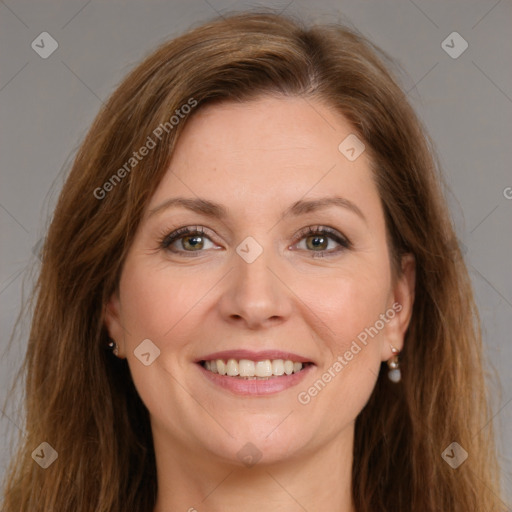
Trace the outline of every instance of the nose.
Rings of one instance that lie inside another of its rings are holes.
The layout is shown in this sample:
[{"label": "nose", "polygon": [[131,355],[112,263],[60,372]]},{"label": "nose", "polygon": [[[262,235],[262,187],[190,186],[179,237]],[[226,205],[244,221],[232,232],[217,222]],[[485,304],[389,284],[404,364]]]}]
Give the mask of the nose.
[{"label": "nose", "polygon": [[218,306],[221,314],[225,320],[239,326],[243,324],[246,328],[253,330],[277,324],[286,320],[290,315],[292,308],[292,293],[286,284],[286,277],[283,269],[278,263],[270,249],[265,249],[255,260],[250,263],[244,260],[236,251],[233,256],[233,267],[224,281],[224,288]]}]

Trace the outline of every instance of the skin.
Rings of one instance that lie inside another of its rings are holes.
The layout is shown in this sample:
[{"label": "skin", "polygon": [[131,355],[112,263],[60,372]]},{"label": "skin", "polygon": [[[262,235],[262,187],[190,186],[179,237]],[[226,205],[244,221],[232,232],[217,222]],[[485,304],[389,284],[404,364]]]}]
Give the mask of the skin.
[{"label": "skin", "polygon": [[[119,346],[119,357],[126,358],[137,389],[150,414],[155,447],[159,488],[155,511],[260,511],[262,506],[285,512],[315,510],[354,512],[350,481],[355,420],[372,393],[382,361],[392,358],[391,346],[401,351],[412,308],[415,274],[413,257],[404,257],[401,275],[393,279],[383,211],[365,151],[352,163],[338,149],[338,144],[354,130],[345,118],[318,100],[265,96],[243,104],[225,103],[204,108],[191,119],[180,138],[167,173],[151,199],[123,267],[119,289],[107,304],[105,321],[110,334]],[[238,397],[208,382],[192,361],[211,352],[238,348],[287,350],[307,357],[317,365],[303,383],[276,394],[263,397]],[[298,402],[297,394],[308,390],[365,329],[374,324],[396,302],[403,307],[355,356],[306,406]],[[175,206],[150,216],[149,212],[171,197],[199,197],[223,204],[230,213],[223,221]],[[335,195],[343,197],[358,205],[366,221],[348,209],[335,206],[298,216],[282,218],[283,211],[296,201]],[[172,245],[176,252],[158,247],[161,237],[183,226],[204,226],[205,238],[199,239],[199,253],[180,239]],[[315,235],[297,236],[300,229],[310,226],[330,226],[351,241],[352,247],[344,250],[334,239],[320,240],[320,248],[332,254],[315,258]],[[235,250],[247,236],[253,237],[264,251],[253,263],[247,263]],[[149,339],[160,349],[160,356],[146,367],[133,353],[143,339]],[[250,468],[236,454],[250,441],[262,458]]]}]

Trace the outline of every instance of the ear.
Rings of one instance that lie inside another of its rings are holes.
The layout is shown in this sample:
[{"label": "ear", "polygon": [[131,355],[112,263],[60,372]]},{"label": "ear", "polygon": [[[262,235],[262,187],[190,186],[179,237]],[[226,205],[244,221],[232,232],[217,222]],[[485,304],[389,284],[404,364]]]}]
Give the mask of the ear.
[{"label": "ear", "polygon": [[386,326],[386,331],[385,342],[382,348],[382,360],[385,361],[393,356],[392,347],[400,351],[403,347],[405,335],[411,319],[414,301],[415,291],[416,269],[415,257],[410,253],[406,253],[402,258],[401,263],[401,272],[397,277],[393,287],[387,316],[391,318]]},{"label": "ear", "polygon": [[124,353],[124,329],[122,323],[120,301],[116,290],[111,296],[105,307],[104,314],[104,322],[111,339],[114,340],[118,347],[118,353],[117,357],[121,358],[125,358]]}]

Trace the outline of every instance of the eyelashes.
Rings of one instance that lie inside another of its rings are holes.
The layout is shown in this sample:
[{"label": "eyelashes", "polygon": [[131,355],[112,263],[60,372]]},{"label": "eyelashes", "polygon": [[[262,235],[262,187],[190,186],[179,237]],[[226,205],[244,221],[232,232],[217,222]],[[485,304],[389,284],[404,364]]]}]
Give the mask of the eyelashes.
[{"label": "eyelashes", "polygon": [[[350,241],[336,230],[332,228],[324,226],[310,226],[300,230],[296,237],[293,245],[295,246],[304,241],[305,248],[301,249],[307,252],[311,253],[311,257],[330,257],[338,255],[346,250],[351,249],[352,245]],[[338,245],[335,249],[327,250],[323,249],[319,250],[309,250],[311,247],[316,248],[324,243],[329,245],[329,241],[334,242]],[[313,243],[312,245],[307,245],[310,239]]]},{"label": "eyelashes", "polygon": [[[161,249],[169,250],[172,252],[182,252],[178,251],[169,249],[170,246],[176,241],[187,238],[205,238],[210,239],[205,233],[204,228],[200,226],[193,227],[187,226],[178,229],[168,234],[161,239],[159,245]],[[187,252],[203,252],[201,251],[184,251]]]},{"label": "eyelashes", "polygon": [[[332,228],[324,226],[311,226],[301,229],[294,239],[294,246],[305,240],[306,249],[300,249],[311,253],[311,257],[327,257],[334,256],[344,251],[352,248],[351,242],[344,236],[336,230]],[[175,230],[160,237],[159,244],[159,248],[186,257],[195,257],[208,250],[204,246],[204,240],[208,240],[213,246],[215,244],[202,226],[186,226]],[[335,242],[339,246],[333,250],[316,249],[308,250],[312,247],[315,248],[328,242]],[[181,242],[181,250],[175,248],[176,242]],[[310,239],[313,245],[307,243]],[[187,251],[186,247],[192,249]]]}]

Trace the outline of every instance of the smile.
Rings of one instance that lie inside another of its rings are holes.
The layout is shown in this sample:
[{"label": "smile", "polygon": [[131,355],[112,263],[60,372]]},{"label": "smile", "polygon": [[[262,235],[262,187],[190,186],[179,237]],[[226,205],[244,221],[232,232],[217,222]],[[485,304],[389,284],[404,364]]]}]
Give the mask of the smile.
[{"label": "smile", "polygon": [[295,362],[291,360],[271,359],[257,361],[244,359],[215,359],[216,360],[199,360],[195,366],[205,378],[205,382],[222,392],[227,392],[233,396],[258,397],[276,394],[298,385],[302,381],[315,369],[316,364],[308,362]]}]

